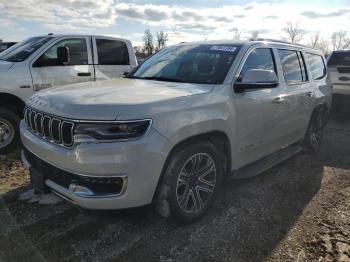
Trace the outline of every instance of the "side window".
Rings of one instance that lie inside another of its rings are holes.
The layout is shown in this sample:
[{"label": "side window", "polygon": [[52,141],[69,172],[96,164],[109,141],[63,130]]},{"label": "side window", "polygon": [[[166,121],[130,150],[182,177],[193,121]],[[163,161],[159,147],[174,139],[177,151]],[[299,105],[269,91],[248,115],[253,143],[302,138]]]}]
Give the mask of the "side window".
[{"label": "side window", "polygon": [[313,80],[317,80],[321,79],[326,76],[327,70],[323,59],[322,56],[314,54],[308,53],[306,53],[306,58],[308,62],[309,67]]},{"label": "side window", "polygon": [[57,55],[57,51],[58,47],[68,47],[70,55],[70,61],[68,65],[88,65],[88,55],[86,42],[85,38],[74,38],[72,39],[66,39],[59,42],[50,48],[36,61],[34,65],[35,67],[58,66],[62,66],[62,64],[59,60]]},{"label": "side window", "polygon": [[249,70],[256,69],[260,69],[271,70],[277,73],[272,51],[270,48],[257,48],[250,53],[243,66],[240,73],[239,77],[237,81],[239,82],[241,81],[244,74]]},{"label": "side window", "polygon": [[124,42],[120,41],[104,39],[96,39],[98,58],[99,65],[129,65],[129,55],[127,46]]},{"label": "side window", "polygon": [[300,83],[305,82],[307,81],[307,77],[305,63],[301,52],[289,50],[279,49],[278,52],[280,59],[284,76],[284,78],[287,84]]}]

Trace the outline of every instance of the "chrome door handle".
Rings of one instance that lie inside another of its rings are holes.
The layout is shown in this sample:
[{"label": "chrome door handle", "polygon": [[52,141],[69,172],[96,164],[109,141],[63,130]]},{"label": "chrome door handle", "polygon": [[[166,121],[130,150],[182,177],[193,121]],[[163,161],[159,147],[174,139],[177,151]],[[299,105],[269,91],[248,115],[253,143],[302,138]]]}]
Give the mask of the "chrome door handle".
[{"label": "chrome door handle", "polygon": [[286,100],[282,97],[278,96],[279,97],[275,97],[272,101],[274,103],[279,104],[285,101]]},{"label": "chrome door handle", "polygon": [[306,96],[309,96],[307,97],[312,98],[314,96],[313,92],[306,92]]}]

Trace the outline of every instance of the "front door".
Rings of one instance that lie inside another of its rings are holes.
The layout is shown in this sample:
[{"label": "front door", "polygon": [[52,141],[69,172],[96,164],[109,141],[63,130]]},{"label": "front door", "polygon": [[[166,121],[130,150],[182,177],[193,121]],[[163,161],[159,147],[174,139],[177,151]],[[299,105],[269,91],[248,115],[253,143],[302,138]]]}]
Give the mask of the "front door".
[{"label": "front door", "polygon": [[[33,81],[34,91],[38,91],[47,88],[83,82],[94,81],[94,71],[92,63],[92,59],[90,49],[91,51],[89,37],[72,37],[70,38],[60,39],[57,41],[50,47],[36,58],[33,61],[30,66]],[[64,64],[58,58],[57,51],[58,47],[68,47],[70,56],[69,62]]]},{"label": "front door", "polygon": [[[237,168],[242,167],[266,156],[278,150],[284,142],[280,140],[283,136],[282,123],[286,115],[286,106],[284,102],[285,91],[284,86],[281,84],[276,87],[265,89],[259,89],[247,90],[242,93],[236,93],[235,97],[237,142],[239,152],[237,155]],[[256,48],[249,53],[242,67],[238,79],[235,81],[240,81],[245,72],[254,69],[262,69],[274,71],[277,75],[277,70],[273,50],[269,48]]]}]

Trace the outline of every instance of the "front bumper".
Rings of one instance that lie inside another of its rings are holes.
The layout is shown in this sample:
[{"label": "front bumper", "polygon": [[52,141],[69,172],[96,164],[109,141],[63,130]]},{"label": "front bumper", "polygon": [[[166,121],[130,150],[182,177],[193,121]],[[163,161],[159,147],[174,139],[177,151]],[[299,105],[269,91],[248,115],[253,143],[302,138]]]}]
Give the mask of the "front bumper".
[{"label": "front bumper", "polygon": [[[156,130],[151,129],[146,136],[139,140],[111,143],[89,144],[81,144],[69,149],[50,143],[31,133],[22,121],[20,128],[21,130],[21,138],[27,154],[22,154],[23,161],[28,167],[30,166],[43,174],[46,179],[45,183],[53,192],[79,206],[83,208],[92,209],[118,209],[142,206],[151,203],[155,192],[162,169],[171,146],[168,140],[161,135]],[[108,179],[121,179],[120,187],[115,193],[105,192],[100,188],[97,193],[92,183],[97,183]],[[31,159],[28,155],[32,156],[38,160]],[[37,161],[41,163],[38,168]]]}]

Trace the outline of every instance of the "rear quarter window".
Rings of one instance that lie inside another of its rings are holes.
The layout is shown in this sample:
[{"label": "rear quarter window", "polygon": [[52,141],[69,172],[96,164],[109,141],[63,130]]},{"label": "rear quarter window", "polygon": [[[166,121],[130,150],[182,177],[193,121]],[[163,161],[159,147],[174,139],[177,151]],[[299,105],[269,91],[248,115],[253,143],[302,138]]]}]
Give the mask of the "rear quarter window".
[{"label": "rear quarter window", "polygon": [[312,79],[315,80],[319,80],[326,76],[327,70],[323,59],[322,56],[314,54],[308,53],[306,53],[306,59],[309,66],[309,70],[312,76]]}]

